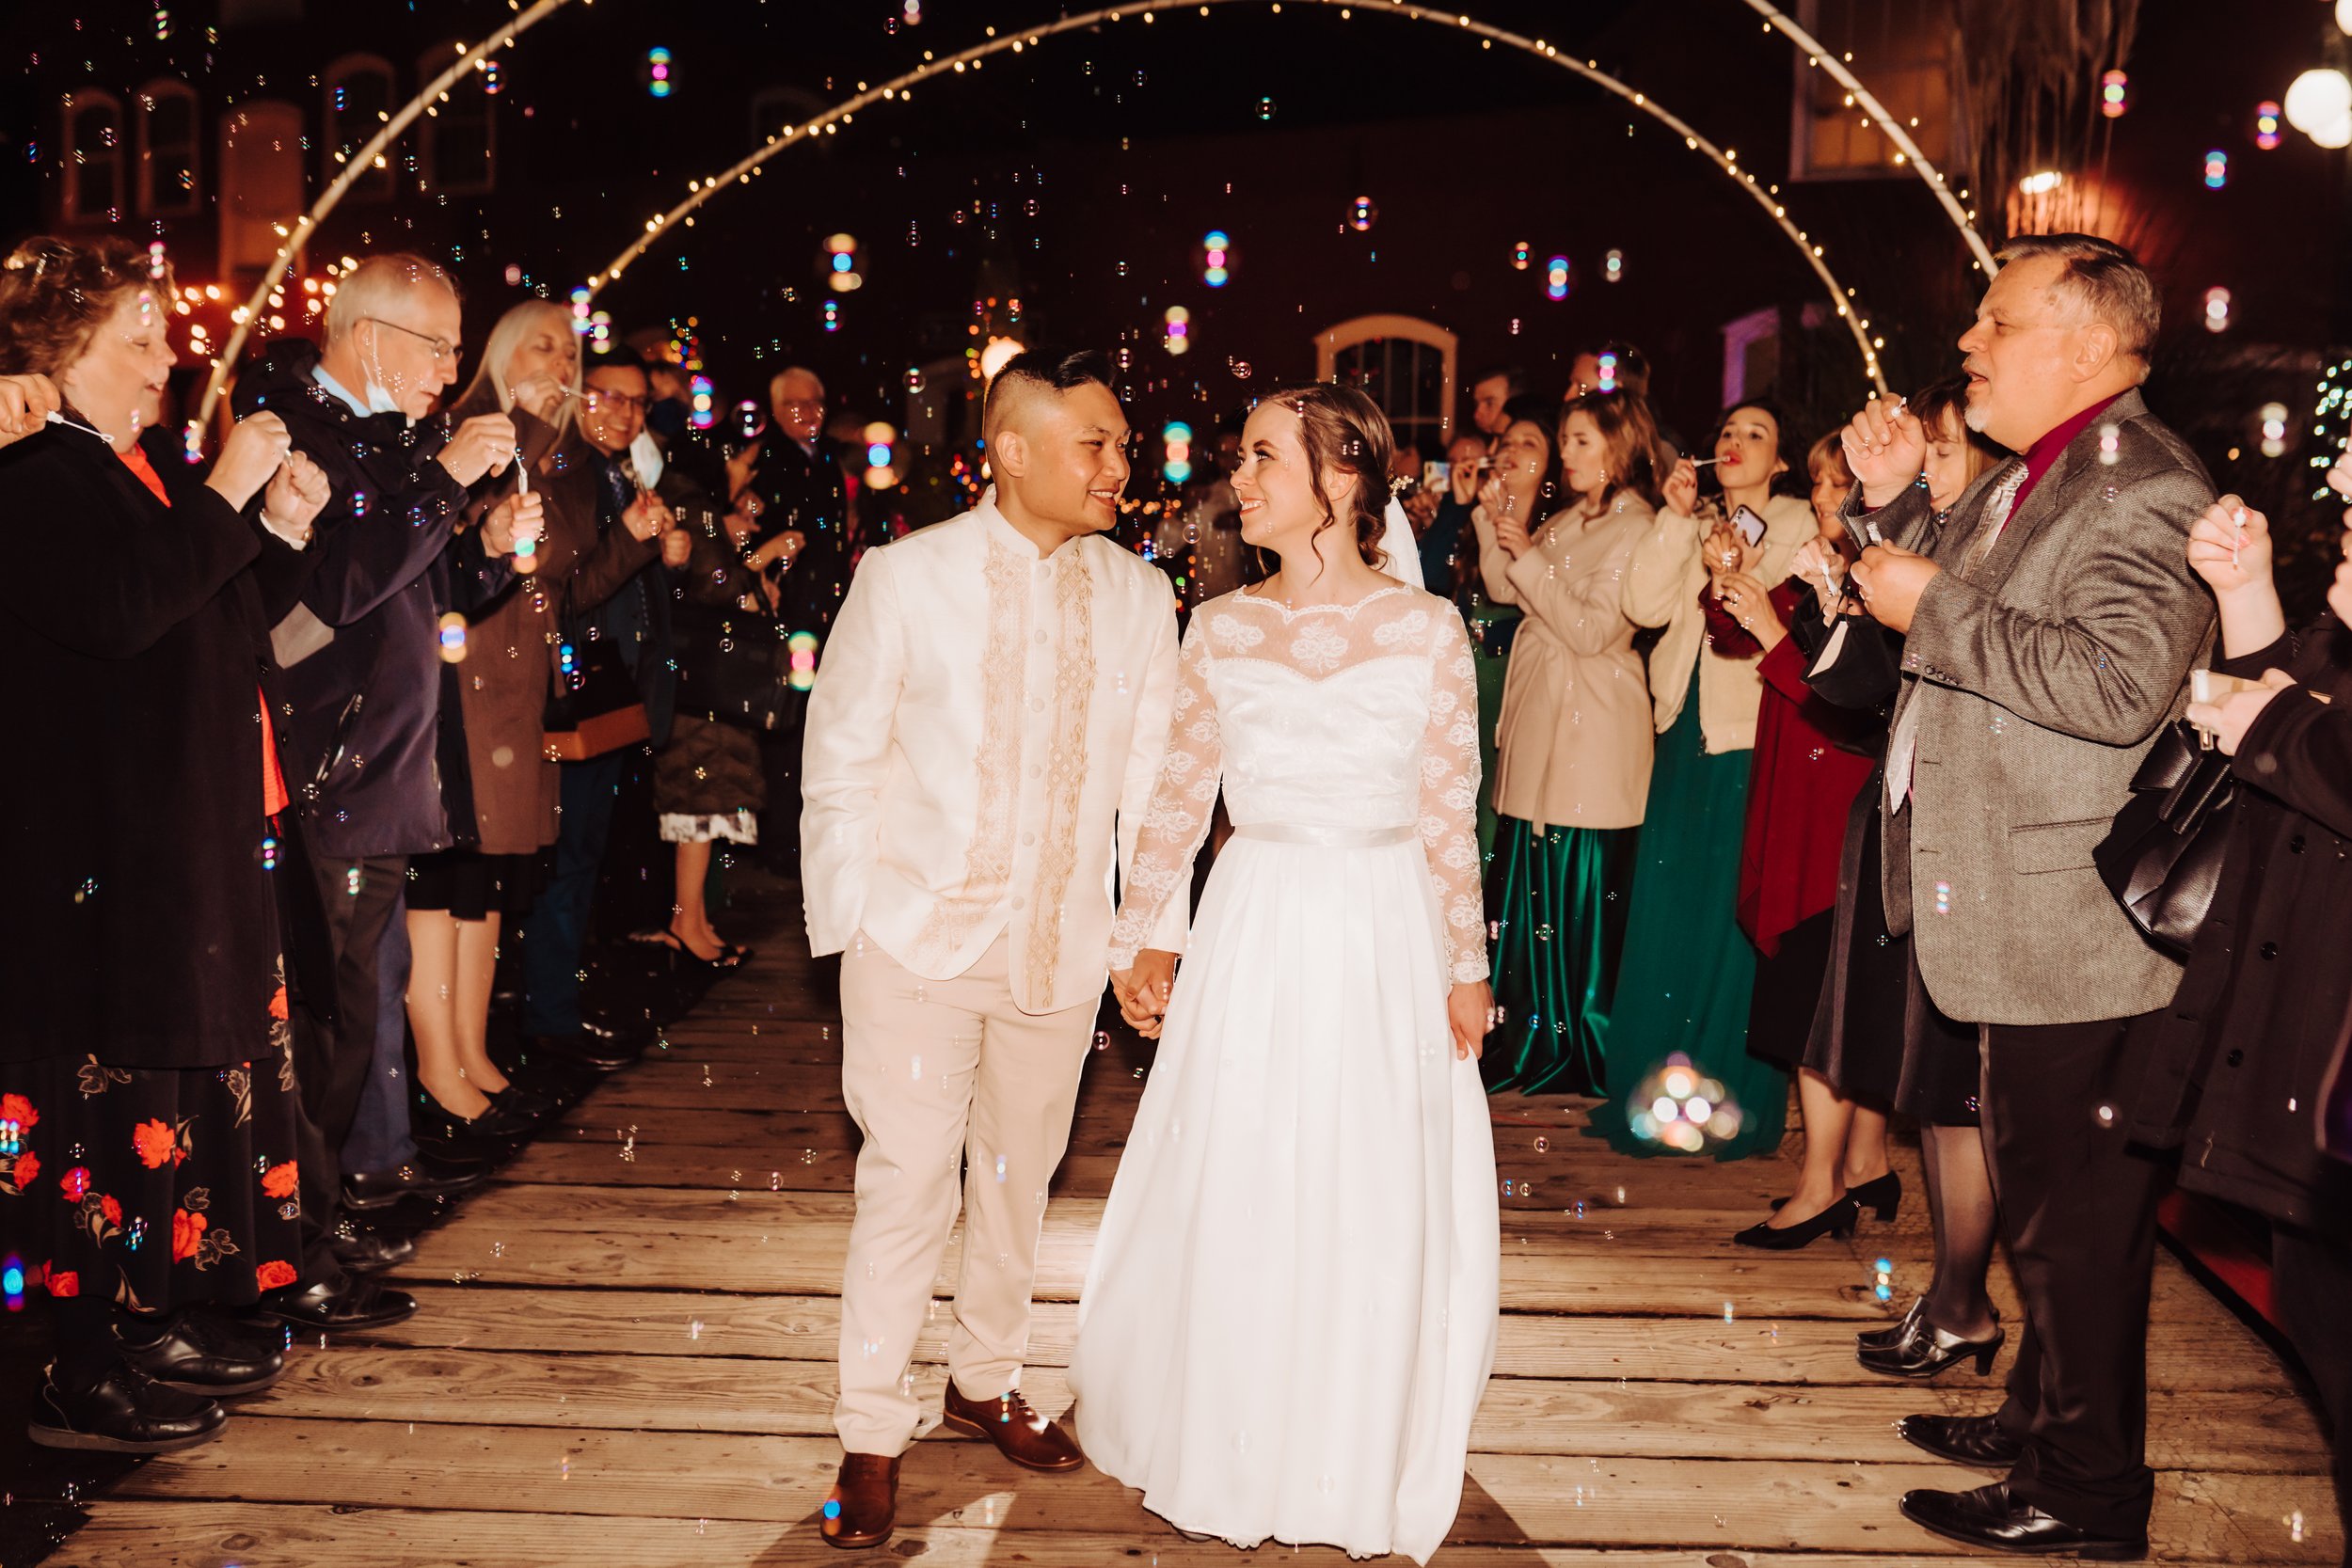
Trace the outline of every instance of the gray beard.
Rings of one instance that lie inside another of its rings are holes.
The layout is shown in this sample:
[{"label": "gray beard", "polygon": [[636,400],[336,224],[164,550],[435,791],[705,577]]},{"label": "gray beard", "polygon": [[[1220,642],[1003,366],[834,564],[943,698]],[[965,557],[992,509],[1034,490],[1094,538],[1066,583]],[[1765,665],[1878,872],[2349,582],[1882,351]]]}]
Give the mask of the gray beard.
[{"label": "gray beard", "polygon": [[1989,410],[1979,405],[1971,404],[1965,407],[1963,418],[1966,428],[1977,434],[1984,434],[1989,419]]}]

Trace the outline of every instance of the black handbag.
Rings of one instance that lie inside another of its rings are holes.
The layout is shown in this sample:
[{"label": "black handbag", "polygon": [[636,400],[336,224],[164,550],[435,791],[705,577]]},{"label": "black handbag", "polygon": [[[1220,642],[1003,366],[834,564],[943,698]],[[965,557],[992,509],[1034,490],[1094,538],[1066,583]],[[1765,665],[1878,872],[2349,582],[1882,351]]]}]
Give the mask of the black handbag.
[{"label": "black handbag", "polygon": [[569,670],[558,669],[554,691],[542,715],[546,753],[551,761],[583,761],[650,738],[648,719],[638,685],[609,640],[565,641],[572,655]]},{"label": "black handbag", "polygon": [[2221,879],[2237,793],[2230,757],[2201,745],[2200,731],[2182,719],[2160,734],[2132,781],[2133,796],[2118,813],[2109,833],[2092,851],[2096,870],[2129,917],[2156,946],[2184,958],[2211,909]]},{"label": "black handbag", "polygon": [[712,612],[692,637],[687,667],[688,685],[696,692],[696,702],[715,721],[760,732],[773,731],[784,723],[793,693],[791,657],[785,623],[770,615],[738,607]]}]

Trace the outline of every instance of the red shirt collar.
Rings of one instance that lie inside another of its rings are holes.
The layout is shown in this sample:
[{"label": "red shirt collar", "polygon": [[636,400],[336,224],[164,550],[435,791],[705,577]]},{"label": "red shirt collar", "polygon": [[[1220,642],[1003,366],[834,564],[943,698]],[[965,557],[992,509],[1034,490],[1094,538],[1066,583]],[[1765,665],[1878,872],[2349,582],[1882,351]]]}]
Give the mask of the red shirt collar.
[{"label": "red shirt collar", "polygon": [[2033,443],[2025,453],[2026,474],[2015,499],[2020,504],[2056,463],[2066,448],[2106,411],[2122,393],[2117,393],[2085,409],[2046,433]]}]

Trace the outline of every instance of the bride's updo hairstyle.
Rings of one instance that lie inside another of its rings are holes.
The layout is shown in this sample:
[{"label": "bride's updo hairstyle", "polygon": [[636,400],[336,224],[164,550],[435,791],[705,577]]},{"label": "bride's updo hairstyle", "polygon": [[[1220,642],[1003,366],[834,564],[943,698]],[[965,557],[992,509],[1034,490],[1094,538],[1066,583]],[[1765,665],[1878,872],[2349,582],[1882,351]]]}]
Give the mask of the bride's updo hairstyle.
[{"label": "bride's updo hairstyle", "polygon": [[100,324],[112,312],[127,291],[151,285],[160,298],[171,291],[168,270],[158,271],[147,249],[117,235],[104,235],[80,245],[42,236],[26,240],[0,263],[0,373],[56,374],[79,359]]},{"label": "bride's updo hairstyle", "polygon": [[[1345,527],[1351,530],[1363,561],[1376,569],[1385,569],[1388,558],[1378,546],[1384,532],[1394,439],[1385,414],[1368,395],[1352,386],[1317,383],[1274,391],[1266,401],[1293,410],[1299,417],[1301,442],[1309,462],[1311,490],[1326,515],[1324,528]],[[1334,468],[1358,476],[1345,515],[1336,515],[1323,483],[1325,471]]]}]

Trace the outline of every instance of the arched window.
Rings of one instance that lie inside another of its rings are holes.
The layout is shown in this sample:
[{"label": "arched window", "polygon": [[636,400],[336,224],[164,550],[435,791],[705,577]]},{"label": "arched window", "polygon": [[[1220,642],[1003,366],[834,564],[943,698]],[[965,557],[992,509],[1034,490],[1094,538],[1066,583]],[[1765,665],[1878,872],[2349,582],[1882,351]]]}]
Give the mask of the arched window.
[{"label": "arched window", "polygon": [[[345,55],[330,64],[323,78],[322,182],[330,183],[344,172],[350,160],[377,134],[394,106],[393,70],[389,62],[376,55]],[[384,200],[392,194],[394,178],[391,156],[387,152],[381,165],[364,171],[349,189],[346,200]]]},{"label": "arched window", "polygon": [[1399,315],[1359,317],[1327,328],[1316,338],[1318,379],[1338,378],[1365,391],[1388,415],[1400,448],[1414,446],[1438,452],[1451,435],[1456,372],[1456,335],[1427,322]]},{"label": "arched window", "polygon": [[87,88],[68,96],[64,109],[64,215],[68,221],[114,222],[120,218],[125,198],[123,173],[123,122],[121,103],[110,93]]},{"label": "arched window", "polygon": [[[495,101],[487,91],[485,74],[478,69],[463,75],[428,106],[424,117],[416,122],[420,132],[421,171],[426,190],[446,194],[480,194],[495,188]],[[430,83],[452,65],[460,52],[451,44],[426,54],[419,62],[420,87]]]},{"label": "arched window", "polygon": [[151,216],[194,213],[201,207],[199,101],[193,89],[183,81],[160,78],[142,88],[138,100],[138,198],[140,210]]}]

